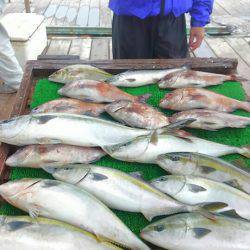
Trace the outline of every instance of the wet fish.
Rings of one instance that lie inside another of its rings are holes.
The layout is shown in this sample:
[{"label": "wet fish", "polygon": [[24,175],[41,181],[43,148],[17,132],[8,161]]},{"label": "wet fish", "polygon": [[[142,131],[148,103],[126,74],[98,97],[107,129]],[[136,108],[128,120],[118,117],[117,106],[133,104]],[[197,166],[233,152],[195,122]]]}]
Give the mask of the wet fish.
[{"label": "wet fish", "polygon": [[250,112],[250,102],[245,102],[230,98],[225,96],[205,89],[199,88],[195,88],[189,87],[191,88],[187,88],[177,89],[172,92],[167,94],[160,102],[160,107],[173,110],[183,111],[193,109],[203,108],[206,109],[219,111],[224,112],[232,112],[237,109],[242,109]]},{"label": "wet fish", "polygon": [[10,144],[17,145],[44,144],[65,144],[79,146],[92,147],[108,145],[114,145],[118,143],[129,141],[141,135],[151,135],[153,131],[127,127],[113,122],[88,116],[60,113],[47,113],[45,114],[24,115],[0,122],[0,141]]},{"label": "wet fish", "polygon": [[154,129],[163,127],[168,125],[169,121],[168,117],[164,114],[153,108],[145,104],[139,103],[141,102],[135,102],[127,100],[120,100],[122,101],[117,101],[107,105],[105,108],[106,112],[114,118],[120,122],[132,127],[144,128],[149,129]]},{"label": "wet fish", "polygon": [[204,203],[217,202],[222,202],[228,205],[224,210],[234,210],[241,217],[250,220],[250,195],[244,192],[230,186],[226,184],[218,182],[209,179],[188,175],[190,176],[178,175],[168,175],[153,180],[149,183],[156,188],[177,200],[183,203],[191,205],[196,205]]},{"label": "wet fish", "polygon": [[136,100],[144,102],[145,101],[152,95],[148,94],[140,96],[134,96],[127,93],[119,89],[115,86],[103,82],[90,80],[78,80],[80,81],[75,81],[70,84],[66,85],[62,88],[58,90],[58,94],[62,95],[88,102],[103,103],[108,103],[113,102],[119,100],[130,100],[134,101]]},{"label": "wet fish", "polygon": [[180,72],[186,70],[186,66],[178,68],[161,70],[130,70],[117,75],[115,75],[110,78],[106,79],[106,82],[116,86],[131,87],[136,87],[148,85],[156,83],[164,77],[175,72]]},{"label": "wet fish", "polygon": [[218,250],[229,250],[234,249],[241,250],[245,250],[249,249],[250,241],[250,222],[246,220],[216,215],[214,220],[208,219],[197,213],[186,213],[182,214],[179,214],[168,217],[151,224],[142,230],[141,235],[142,238],[160,247],[171,250],[194,250],[198,249],[209,250],[213,249]]},{"label": "wet fish", "polygon": [[105,106],[104,104],[94,103],[83,102],[79,100],[75,99],[65,98],[61,98],[59,99],[53,100],[45,103],[31,110],[32,115],[33,114],[44,113],[67,113],[83,115],[89,115],[97,117],[98,116],[105,111]]},{"label": "wet fish", "polygon": [[195,119],[195,121],[188,125],[188,127],[209,130],[216,130],[227,127],[236,128],[244,128],[249,125],[250,125],[250,117],[246,117],[230,114],[224,112],[220,112],[212,110],[195,109],[193,110],[183,111],[175,114],[171,117],[170,118],[170,122],[176,122],[180,120],[192,118],[193,119]]},{"label": "wet fish", "polygon": [[228,81],[237,81],[246,80],[242,78],[235,75],[228,75],[218,74],[206,72],[190,70],[191,69],[186,68],[186,70],[182,71],[174,72],[171,74],[167,74],[164,78],[160,80],[158,84],[160,88],[172,88],[170,89],[189,87],[204,87],[222,84],[223,82]]},{"label": "wet fish", "polygon": [[201,210],[201,207],[197,206],[188,206],[175,200],[159,191],[140,179],[134,177],[115,169],[105,167],[101,167],[89,165],[81,165],[78,167],[70,165],[65,168],[59,169],[50,168],[46,170],[52,174],[54,178],[76,185],[90,193],[100,200],[110,208],[116,209],[124,211],[141,213],[149,220],[157,216],[162,215],[170,214],[178,212]]},{"label": "wet fish", "polygon": [[70,164],[91,163],[97,161],[106,154],[104,151],[98,148],[93,148],[83,147],[68,145],[59,144],[57,145],[33,145],[27,146],[18,150],[6,160],[6,165],[13,167],[22,167],[39,168],[51,166],[56,167],[61,167]]},{"label": "wet fish", "polygon": [[83,65],[80,64],[76,65],[71,65],[61,69],[55,72],[51,75],[49,76],[49,80],[52,81],[60,83],[67,84],[73,81],[78,80],[85,79],[101,81],[105,80],[108,78],[112,77],[112,74],[110,74],[93,66],[89,65]]},{"label": "wet fish", "polygon": [[181,175],[190,175],[202,177],[216,181],[225,183],[229,185],[244,191],[250,195],[250,174],[247,168],[243,169],[236,166],[224,160],[207,155],[196,153],[178,152],[176,153],[171,153],[163,155],[159,155],[157,158],[157,164],[162,168],[172,174]]},{"label": "wet fish", "polygon": [[250,158],[250,148],[246,146],[241,148],[217,143],[206,140],[196,137],[192,136],[183,138],[173,135],[169,134],[161,134],[163,135],[158,135],[158,139],[156,143],[150,143],[150,137],[146,136],[142,136],[137,138],[132,141],[126,143],[103,147],[104,151],[108,153],[112,157],[116,159],[129,162],[150,163],[156,163],[156,160],[159,155],[168,153],[177,152],[181,152],[185,151],[190,152],[196,152],[201,153],[212,156],[219,156],[236,153],[243,155],[246,157]]},{"label": "wet fish", "polygon": [[109,239],[113,242],[135,249],[149,249],[144,243],[135,236],[111,210],[89,193],[73,185],[67,184],[59,181],[42,179],[22,179],[20,180],[10,181],[4,184],[0,185],[0,193],[3,198],[11,204],[29,213],[31,217],[41,216],[61,221],[83,229],[97,236],[97,238],[102,237]]},{"label": "wet fish", "polygon": [[57,249],[66,250],[78,250],[87,249],[96,250],[121,249],[110,242],[105,241],[105,239],[98,238],[94,235],[84,230],[59,221],[43,218],[39,218],[33,219],[27,216],[2,216],[0,218],[0,230],[1,234],[0,241],[1,250],[18,250],[22,249],[29,250],[53,250]]}]

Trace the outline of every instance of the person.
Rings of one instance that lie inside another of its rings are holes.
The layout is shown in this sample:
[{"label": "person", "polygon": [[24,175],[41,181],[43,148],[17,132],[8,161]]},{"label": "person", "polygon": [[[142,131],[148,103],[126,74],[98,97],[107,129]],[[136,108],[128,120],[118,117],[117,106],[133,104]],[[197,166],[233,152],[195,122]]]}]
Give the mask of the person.
[{"label": "person", "polygon": [[210,17],[212,10],[214,0],[109,0],[109,8],[114,12],[112,30],[113,55],[114,59],[142,59],[165,58],[185,58],[188,54],[188,48],[186,32],[186,26],[185,13],[189,12],[191,16],[191,26],[189,44],[191,50],[197,49],[201,44],[204,37],[204,26],[209,23]]},{"label": "person", "polygon": [[[20,85],[22,79],[23,73],[22,69],[17,60],[15,56],[15,53],[12,47],[8,34],[2,24],[0,22],[0,78],[3,82],[0,86],[0,93],[13,93],[17,91]],[[5,0],[0,0],[0,17],[2,16],[4,7],[5,5]]]}]

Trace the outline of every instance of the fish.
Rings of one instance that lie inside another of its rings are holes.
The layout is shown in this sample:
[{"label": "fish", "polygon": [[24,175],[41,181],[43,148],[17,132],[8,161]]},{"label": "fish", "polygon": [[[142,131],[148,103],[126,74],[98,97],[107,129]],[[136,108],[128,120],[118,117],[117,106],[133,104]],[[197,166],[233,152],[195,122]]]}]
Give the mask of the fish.
[{"label": "fish", "polygon": [[134,172],[130,175],[118,170],[106,167],[90,165],[80,165],[78,166],[70,165],[60,169],[50,168],[44,168],[47,172],[51,173],[54,178],[58,180],[73,184],[83,189],[96,197],[110,208],[128,212],[142,213],[149,222],[155,217],[161,215],[165,215],[179,212],[194,211],[198,210],[199,211],[204,212],[200,206],[187,206],[187,205],[177,201],[167,195],[164,194],[144,181],[140,178],[134,176]]},{"label": "fish", "polygon": [[110,115],[116,120],[129,126],[133,127],[149,129],[155,129],[163,127],[169,125],[169,120],[167,116],[156,109],[152,107],[142,103],[134,101],[125,100],[121,100],[106,105],[105,110],[109,115]]},{"label": "fish", "polygon": [[187,70],[174,72],[170,74],[168,74],[159,81],[158,84],[160,88],[167,88],[172,89],[190,87],[204,87],[222,84],[226,81],[240,81],[247,80],[243,78],[236,75],[228,75],[218,74],[207,72],[197,71],[187,68],[185,69]]},{"label": "fish", "polygon": [[197,213],[184,213],[167,217],[149,225],[142,230],[140,235],[145,240],[157,246],[171,250],[195,250],[199,249],[206,250],[232,250],[230,249],[244,250],[249,249],[250,241],[250,222],[246,220],[237,218],[233,218],[221,215],[215,215],[215,220],[211,220]]},{"label": "fish", "polygon": [[194,176],[188,175],[189,176],[179,175],[165,175],[150,181],[150,184],[162,192],[183,203],[191,205],[196,205],[204,203],[217,202],[221,202],[229,205],[222,210],[233,210],[241,217],[250,220],[250,195],[226,184],[201,177]]},{"label": "fish", "polygon": [[85,102],[106,103],[110,103],[119,100],[133,100],[131,101],[137,100],[141,102],[145,102],[151,95],[152,94],[147,94],[139,96],[134,96],[127,93],[114,86],[107,83],[98,81],[90,80],[79,80],[71,83],[65,86],[58,90],[58,94],[72,98],[75,98]]},{"label": "fish", "polygon": [[77,227],[55,220],[44,218],[38,218],[34,219],[28,216],[8,216],[0,215],[0,230],[1,234],[0,241],[1,250],[18,250],[22,249],[29,250],[51,250],[55,249],[68,250],[79,250],[83,249],[100,250],[121,249],[113,243],[101,238],[98,238],[93,234]]},{"label": "fish", "polygon": [[103,150],[113,158],[124,161],[129,162],[136,162],[141,163],[156,164],[157,157],[162,154],[187,151],[185,152],[196,152],[216,157],[220,156],[225,155],[236,153],[240,154],[250,159],[250,147],[248,146],[238,147],[221,144],[202,139],[194,136],[184,137],[177,136],[173,134],[169,133],[170,134],[161,134],[157,136],[157,142],[153,143],[150,142],[150,137],[146,136],[141,136],[133,140],[128,142],[110,146],[102,146]]},{"label": "fish", "polygon": [[179,175],[191,175],[201,177],[224,183],[238,189],[250,194],[250,174],[248,169],[239,167],[231,163],[215,157],[199,153],[181,152],[176,153],[170,153],[158,156],[156,161],[159,166],[168,172],[172,174]]},{"label": "fish", "polygon": [[166,94],[165,96],[160,102],[159,106],[162,108],[180,111],[195,109],[201,109],[201,108],[205,109],[214,110],[222,112],[226,112],[230,113],[237,109],[243,109],[250,113],[250,102],[245,102],[230,98],[225,96],[205,89],[199,88],[194,88],[191,87],[178,89]]},{"label": "fish", "polygon": [[186,66],[182,66],[184,67],[170,69],[156,70],[129,70],[113,76],[105,80],[106,82],[116,86],[123,87],[137,87],[154,84],[156,83],[166,76],[175,72],[179,72],[184,71],[186,70]]},{"label": "fish", "polygon": [[6,165],[13,167],[20,167],[39,168],[52,166],[55,167],[62,167],[68,164],[91,163],[97,161],[107,154],[99,148],[94,148],[74,146],[70,145],[57,144],[53,145],[30,145],[17,150],[15,153],[8,157],[6,161]]},{"label": "fish", "polygon": [[1,185],[0,186],[0,194],[7,202],[16,207],[29,213],[32,218],[35,218],[39,216],[64,222],[85,230],[99,237],[108,239],[119,245],[128,247],[134,249],[149,249],[140,239],[135,236],[125,224],[107,207],[103,203],[87,192],[73,185],[54,180],[42,179],[18,179],[20,180],[10,181]]},{"label": "fish", "polygon": [[[95,147],[107,145],[113,145],[124,142],[130,141],[135,138],[142,135],[153,135],[155,131],[135,128],[128,127],[114,122],[89,116],[61,113],[47,113],[43,114],[29,114],[11,118],[0,122],[0,141],[10,144],[18,146],[36,144],[63,144],[90,147]],[[165,129],[161,127],[159,133]]]},{"label": "fish", "polygon": [[106,80],[108,78],[112,77],[112,75],[105,71],[90,65],[84,65],[79,64],[75,65],[70,65],[59,70],[55,72],[47,78],[51,81],[59,83],[68,84],[72,82],[72,81],[86,79],[100,81]]},{"label": "fish", "polygon": [[186,119],[193,118],[195,121],[189,124],[188,127],[192,128],[208,130],[215,131],[224,128],[228,127],[233,128],[244,128],[250,125],[250,117],[245,117],[222,112],[215,111],[213,110],[195,109],[193,110],[189,110],[176,113],[171,117],[169,118],[170,122],[174,123],[180,120]]},{"label": "fish", "polygon": [[59,99],[53,100],[45,103],[31,110],[31,114],[46,113],[67,113],[83,115],[88,115],[92,116],[97,117],[102,113],[105,112],[105,106],[104,104],[83,102],[79,100],[75,99],[65,98],[61,98]]}]

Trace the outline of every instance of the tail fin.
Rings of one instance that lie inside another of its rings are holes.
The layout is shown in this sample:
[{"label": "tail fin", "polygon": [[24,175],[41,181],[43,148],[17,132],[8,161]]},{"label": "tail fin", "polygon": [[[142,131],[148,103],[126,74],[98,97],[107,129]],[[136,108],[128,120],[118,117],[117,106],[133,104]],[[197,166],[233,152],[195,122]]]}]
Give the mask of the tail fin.
[{"label": "tail fin", "polygon": [[245,102],[243,101],[239,103],[239,108],[248,111],[246,112],[250,112],[250,102]]},{"label": "tail fin", "polygon": [[239,147],[238,153],[242,155],[247,158],[250,158],[250,145],[246,145],[248,146],[244,146],[240,148]]},{"label": "tail fin", "polygon": [[138,96],[137,97],[137,101],[142,103],[146,103],[146,101],[153,95],[151,94],[146,94]]}]

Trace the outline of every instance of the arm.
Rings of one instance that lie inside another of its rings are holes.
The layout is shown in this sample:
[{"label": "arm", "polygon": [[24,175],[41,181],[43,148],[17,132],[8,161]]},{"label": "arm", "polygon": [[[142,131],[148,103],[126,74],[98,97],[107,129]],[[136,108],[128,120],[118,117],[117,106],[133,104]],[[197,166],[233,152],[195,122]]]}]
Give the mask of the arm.
[{"label": "arm", "polygon": [[190,43],[190,48],[193,50],[197,49],[201,44],[204,38],[205,33],[204,26],[210,22],[210,16],[212,12],[213,4],[214,0],[193,0],[193,6],[190,12],[191,18],[191,27],[189,45]]}]

